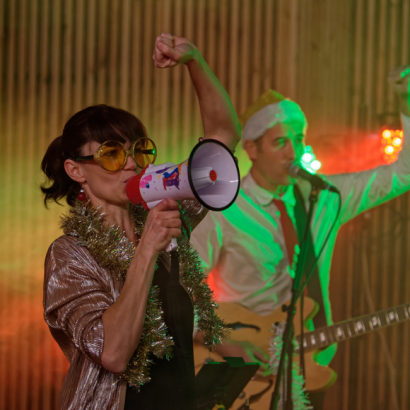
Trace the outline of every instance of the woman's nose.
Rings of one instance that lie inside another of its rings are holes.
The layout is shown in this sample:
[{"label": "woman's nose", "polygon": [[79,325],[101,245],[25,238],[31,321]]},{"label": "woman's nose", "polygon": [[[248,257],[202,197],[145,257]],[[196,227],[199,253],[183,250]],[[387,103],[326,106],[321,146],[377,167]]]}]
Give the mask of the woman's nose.
[{"label": "woman's nose", "polygon": [[137,166],[137,165],[135,161],[130,154],[129,156],[128,154],[126,162],[124,166],[124,169],[129,170],[135,170]]}]

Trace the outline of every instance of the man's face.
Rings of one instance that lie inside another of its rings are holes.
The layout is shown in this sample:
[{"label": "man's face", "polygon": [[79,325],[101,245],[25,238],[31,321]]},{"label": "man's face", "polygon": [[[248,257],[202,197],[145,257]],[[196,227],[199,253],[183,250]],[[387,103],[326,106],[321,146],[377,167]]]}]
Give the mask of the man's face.
[{"label": "man's face", "polygon": [[252,171],[252,175],[257,178],[257,183],[266,189],[271,190],[275,189],[277,186],[294,184],[296,180],[288,175],[288,169],[291,164],[296,161],[300,161],[304,151],[305,146],[304,137],[304,127],[302,123],[298,122],[285,122],[278,124],[266,131],[264,135],[257,140],[253,141],[246,141],[245,148],[249,156],[253,163]]}]

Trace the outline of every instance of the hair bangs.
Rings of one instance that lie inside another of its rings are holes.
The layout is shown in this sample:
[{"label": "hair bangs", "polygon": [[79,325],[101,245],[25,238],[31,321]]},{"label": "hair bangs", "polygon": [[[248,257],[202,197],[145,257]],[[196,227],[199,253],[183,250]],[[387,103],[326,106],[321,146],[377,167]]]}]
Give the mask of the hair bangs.
[{"label": "hair bangs", "polygon": [[90,115],[87,122],[88,142],[95,141],[101,144],[102,143],[110,140],[124,143],[128,140],[131,144],[139,139],[146,136],[146,130],[142,123],[133,115],[121,109],[105,106],[98,106],[101,108]]}]

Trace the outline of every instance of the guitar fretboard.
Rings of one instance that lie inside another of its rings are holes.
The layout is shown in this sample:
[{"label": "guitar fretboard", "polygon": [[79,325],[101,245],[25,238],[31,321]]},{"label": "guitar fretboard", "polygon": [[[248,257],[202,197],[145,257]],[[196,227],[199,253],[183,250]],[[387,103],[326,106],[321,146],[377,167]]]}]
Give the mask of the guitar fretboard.
[{"label": "guitar fretboard", "polygon": [[[351,319],[327,327],[319,328],[304,334],[304,347],[305,351],[309,351],[325,347],[333,343],[339,342],[388,326],[410,319],[410,303],[374,313]],[[297,340],[299,344],[302,343],[298,335]]]}]

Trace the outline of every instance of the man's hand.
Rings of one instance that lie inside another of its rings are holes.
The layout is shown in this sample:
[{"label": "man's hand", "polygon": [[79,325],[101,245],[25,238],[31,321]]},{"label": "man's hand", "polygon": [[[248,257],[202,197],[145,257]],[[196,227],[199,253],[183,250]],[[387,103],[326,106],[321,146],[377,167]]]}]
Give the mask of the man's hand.
[{"label": "man's hand", "polygon": [[410,116],[410,66],[400,66],[393,70],[389,73],[388,80],[394,90],[400,98],[400,106],[401,110],[405,115]]},{"label": "man's hand", "polygon": [[224,357],[242,357],[245,362],[258,362],[261,366],[259,370],[255,375],[262,376],[267,376],[273,373],[272,372],[269,365],[270,357],[260,349],[256,346],[249,342],[243,341],[237,341],[229,339],[223,339],[223,342],[217,346],[216,351],[218,354]]},{"label": "man's hand", "polygon": [[167,33],[163,33],[155,39],[156,40],[153,55],[152,57],[157,68],[167,68],[175,66],[182,63],[186,63],[199,57],[200,53],[196,46],[188,40],[182,37],[177,37]]}]

